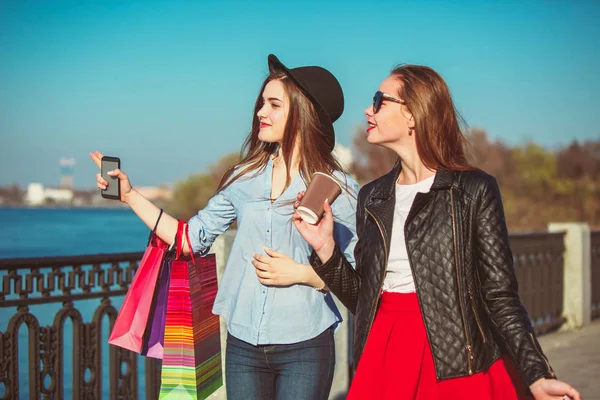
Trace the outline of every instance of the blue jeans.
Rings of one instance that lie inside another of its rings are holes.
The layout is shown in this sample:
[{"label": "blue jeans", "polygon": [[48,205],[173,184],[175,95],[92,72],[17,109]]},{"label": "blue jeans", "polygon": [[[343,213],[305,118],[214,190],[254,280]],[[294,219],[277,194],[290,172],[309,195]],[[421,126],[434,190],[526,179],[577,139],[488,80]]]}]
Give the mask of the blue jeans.
[{"label": "blue jeans", "polygon": [[330,391],[334,372],[335,360],[335,349],[332,327],[328,329],[313,339],[293,344],[253,346],[228,334],[226,352],[226,387],[228,400],[256,400],[260,399],[293,400],[327,400]]}]

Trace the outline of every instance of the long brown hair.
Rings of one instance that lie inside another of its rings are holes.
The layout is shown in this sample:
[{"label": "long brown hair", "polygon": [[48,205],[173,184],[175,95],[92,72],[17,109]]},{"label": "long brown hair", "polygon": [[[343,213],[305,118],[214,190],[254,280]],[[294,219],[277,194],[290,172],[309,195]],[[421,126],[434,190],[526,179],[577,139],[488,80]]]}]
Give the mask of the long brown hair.
[{"label": "long brown hair", "polygon": [[429,67],[416,65],[400,65],[392,70],[391,75],[397,78],[401,84],[398,94],[400,98],[404,100],[415,121],[416,145],[419,156],[426,167],[430,169],[458,171],[475,169],[470,165],[465,149],[468,145],[462,128],[467,124],[455,107],[448,86],[440,75]]},{"label": "long brown hair", "polygon": [[[216,192],[223,190],[241,177],[256,171],[260,171],[266,167],[269,157],[277,151],[283,155],[288,173],[284,190],[291,184],[291,178],[290,173],[293,149],[299,138],[299,167],[300,175],[307,185],[314,172],[332,173],[336,171],[344,171],[338,160],[334,157],[329,146],[329,142],[325,140],[326,135],[319,121],[314,105],[298,87],[298,86],[281,71],[272,71],[263,83],[253,111],[251,132],[246,138],[241,151],[241,161],[226,172],[221,180]],[[269,143],[259,140],[258,135],[261,125],[256,115],[263,105],[262,95],[267,84],[274,80],[280,80],[289,99],[289,109],[281,148],[278,150],[278,143]]]}]

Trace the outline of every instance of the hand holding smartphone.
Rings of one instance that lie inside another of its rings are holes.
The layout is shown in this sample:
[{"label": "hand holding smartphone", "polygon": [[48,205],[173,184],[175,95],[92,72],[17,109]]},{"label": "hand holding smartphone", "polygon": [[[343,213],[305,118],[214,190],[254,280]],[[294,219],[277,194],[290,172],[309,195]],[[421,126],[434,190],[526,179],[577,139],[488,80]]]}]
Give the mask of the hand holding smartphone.
[{"label": "hand holding smartphone", "polygon": [[102,178],[108,182],[107,188],[101,190],[101,194],[103,198],[111,199],[116,200],[120,200],[121,196],[120,185],[119,179],[115,176],[108,175],[108,172],[112,171],[116,169],[120,169],[120,159],[116,157],[103,156],[101,160],[101,174]]}]

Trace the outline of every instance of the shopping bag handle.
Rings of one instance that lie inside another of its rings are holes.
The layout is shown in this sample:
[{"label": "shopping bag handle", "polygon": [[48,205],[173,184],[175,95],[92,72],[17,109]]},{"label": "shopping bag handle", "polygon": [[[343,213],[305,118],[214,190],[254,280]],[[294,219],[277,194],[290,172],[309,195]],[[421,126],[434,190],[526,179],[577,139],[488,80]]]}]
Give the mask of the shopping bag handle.
[{"label": "shopping bag handle", "polygon": [[157,219],[155,225],[150,234],[148,240],[148,244],[149,246],[153,238],[156,234],[156,231],[160,220],[163,213],[163,209],[161,208]]},{"label": "shopping bag handle", "polygon": [[176,244],[176,254],[175,259],[178,260],[181,258],[183,251],[184,234],[185,236],[185,240],[187,244],[192,261],[195,263],[195,259],[193,249],[189,237],[189,225],[183,221],[178,220],[178,228],[175,240]]},{"label": "shopping bag handle", "polygon": [[176,237],[175,242],[176,240],[176,259],[180,259],[181,255],[182,255],[183,245],[183,235],[184,229],[186,225],[184,221],[180,220],[178,220],[178,225]]},{"label": "shopping bag handle", "polygon": [[157,219],[154,227],[152,231],[154,233],[156,233],[157,228],[160,220],[163,213],[163,209],[161,207],[159,214],[159,215]]},{"label": "shopping bag handle", "polygon": [[190,254],[193,263],[195,263],[194,253],[191,244],[189,237],[189,225],[187,224],[185,224],[185,236],[188,247]]}]

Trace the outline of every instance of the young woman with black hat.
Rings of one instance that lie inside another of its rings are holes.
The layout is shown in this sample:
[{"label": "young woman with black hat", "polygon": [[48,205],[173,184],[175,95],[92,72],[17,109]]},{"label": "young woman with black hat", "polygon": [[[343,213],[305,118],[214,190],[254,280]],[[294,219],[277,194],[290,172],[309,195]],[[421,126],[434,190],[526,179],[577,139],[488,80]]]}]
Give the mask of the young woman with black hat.
[{"label": "young woman with black hat", "polygon": [[[342,89],[334,76],[322,67],[310,66],[288,69],[274,55],[268,57],[270,74],[263,84],[255,105],[251,131],[245,141],[243,160],[228,171],[207,206],[188,222],[193,252],[206,253],[218,235],[224,232],[237,219],[238,229],[221,282],[213,310],[227,321],[228,335],[226,353],[226,390],[229,399],[327,399],[334,373],[335,354],[333,330],[341,321],[340,314],[323,282],[308,264],[311,249],[292,225],[293,205],[298,191],[305,189],[315,171],[333,174],[346,188],[333,205],[337,223],[335,233],[344,253],[351,261],[355,242],[355,215],[357,183],[344,172],[332,153],[335,142],[333,123],[342,114],[344,102]],[[119,169],[110,174],[119,178],[123,200],[152,229],[160,210],[131,187],[128,177]],[[163,214],[157,229],[157,235],[167,242],[172,242],[177,228],[177,219]],[[96,152],[89,155],[99,166],[102,154]],[[102,190],[108,183],[97,175],[97,184]]]},{"label": "young woman with black hat", "polygon": [[437,73],[428,67],[406,65],[396,68],[381,84],[365,114],[368,119],[368,142],[392,149],[398,156],[398,163],[389,173],[365,185],[358,195],[357,216],[358,242],[355,249],[356,269],[346,258],[333,237],[333,221],[326,203],[326,215],[317,226],[309,225],[296,216],[295,225],[314,250],[310,261],[315,270],[333,292],[355,316],[353,360],[357,369],[347,399],[448,399],[508,400],[533,396],[538,400],[570,398],[580,400],[579,394],[566,383],[558,381],[537,340],[528,315],[520,301],[499,188],[494,178],[469,164],[463,149],[465,139],[447,85]]}]

